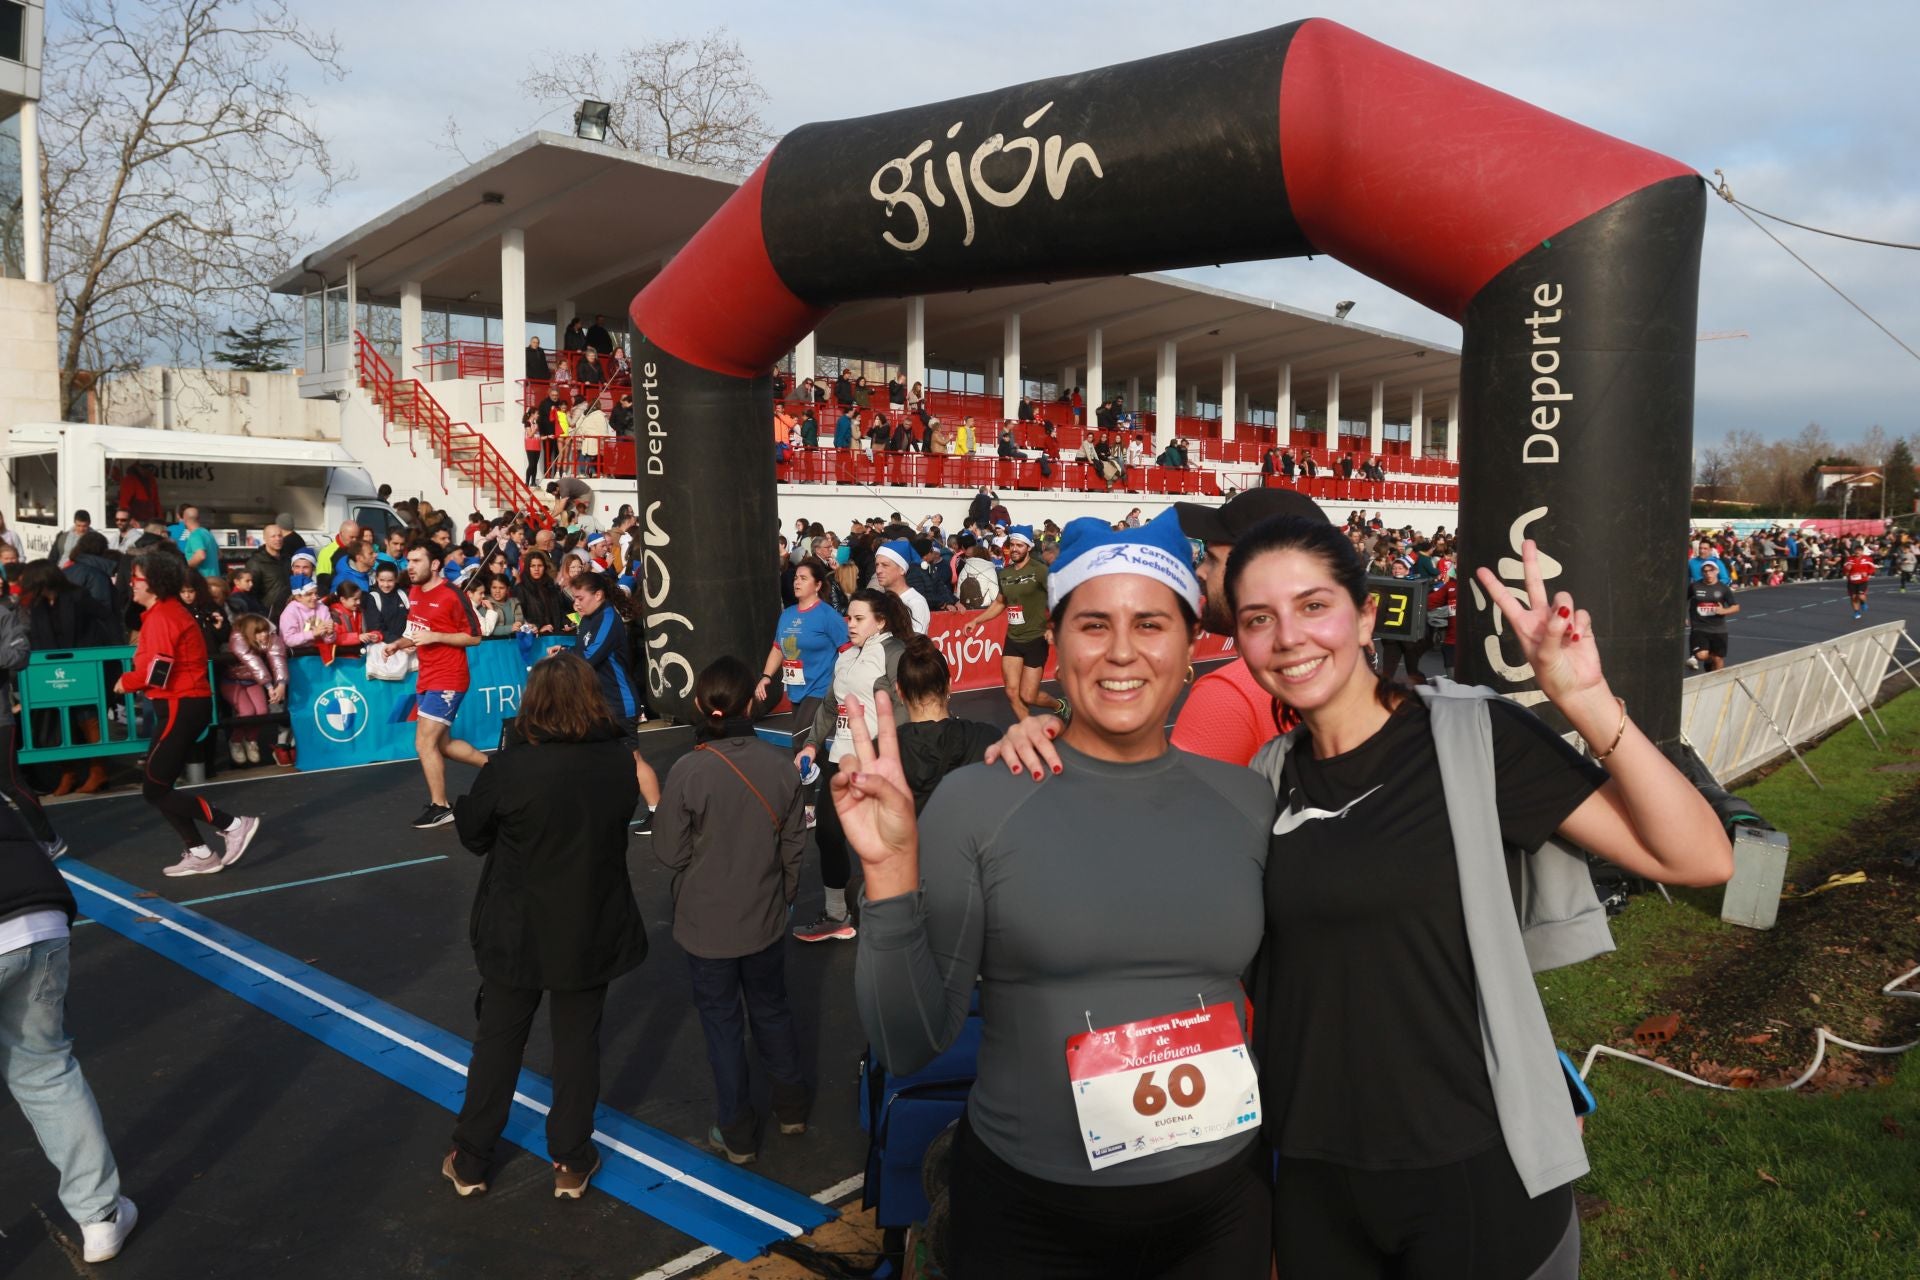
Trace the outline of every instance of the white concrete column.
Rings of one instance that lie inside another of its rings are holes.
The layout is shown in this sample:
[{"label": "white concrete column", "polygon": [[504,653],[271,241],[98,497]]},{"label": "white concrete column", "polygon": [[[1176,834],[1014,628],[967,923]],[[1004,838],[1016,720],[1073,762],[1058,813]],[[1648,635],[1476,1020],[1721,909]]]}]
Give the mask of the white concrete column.
[{"label": "white concrete column", "polygon": [[905,358],[904,365],[909,387],[917,383],[924,388],[927,380],[925,325],[925,298],[917,295],[907,299]]},{"label": "white concrete column", "polygon": [[1457,462],[1459,457],[1459,398],[1457,393],[1448,397],[1447,414],[1447,436],[1446,457],[1448,461]]},{"label": "white concrete column", "polygon": [[1410,456],[1418,458],[1424,456],[1426,434],[1426,425],[1424,421],[1424,390],[1416,387],[1412,392],[1412,403],[1410,413]]},{"label": "white concrete column", "polygon": [[1377,455],[1382,452],[1384,440],[1384,399],[1385,389],[1384,380],[1376,379],[1372,384],[1371,404],[1369,420],[1369,453]]},{"label": "white concrete column", "polygon": [[984,394],[991,396],[1001,394],[1001,360],[997,357],[988,358],[984,384]]},{"label": "white concrete column", "polygon": [[[400,328],[399,377],[403,379],[417,378],[416,365],[419,357],[416,348],[422,343],[422,284],[418,281],[403,282],[400,297]],[[510,383],[521,374],[512,364],[513,354],[508,352],[503,354],[506,361],[504,370]]]},{"label": "white concrete column", "polygon": [[1003,324],[1003,352],[1002,361],[1003,375],[1002,398],[1003,418],[1010,421],[1017,418],[1022,379],[1020,342],[1021,338],[1020,317],[1016,311],[1006,317]]},{"label": "white concrete column", "polygon": [[1243,415],[1237,385],[1237,353],[1227,353],[1221,359],[1221,388],[1220,403],[1223,437],[1231,435],[1231,427]]},{"label": "white concrete column", "polygon": [[1103,372],[1103,331],[1097,328],[1088,331],[1085,397],[1088,409],[1086,421],[1090,426],[1094,421],[1093,410],[1106,399]]},{"label": "white concrete column", "polygon": [[524,359],[522,352],[526,345],[525,255],[523,228],[514,227],[503,231],[500,246],[502,313],[501,340],[503,352],[503,372],[510,377],[515,359]]},{"label": "white concrete column", "polygon": [[1177,369],[1177,342],[1163,341],[1158,350],[1156,364],[1156,378],[1155,433],[1156,445],[1163,449],[1176,435],[1175,420],[1178,410]]},{"label": "white concrete column", "polygon": [[46,260],[43,241],[43,218],[37,102],[30,100],[23,103],[18,113],[21,172],[23,275],[28,282],[44,282],[46,278]]},{"label": "white concrete column", "polygon": [[1326,389],[1327,407],[1325,415],[1325,448],[1330,451],[1337,451],[1340,446],[1339,424],[1340,416],[1340,372],[1336,369],[1329,371],[1326,381]]},{"label": "white concrete column", "polygon": [[1290,363],[1281,363],[1278,372],[1278,385],[1276,411],[1277,443],[1283,447],[1289,445],[1295,417],[1292,395]]},{"label": "white concrete column", "polygon": [[794,351],[794,364],[795,370],[794,383],[797,390],[800,380],[816,376],[817,358],[817,339],[814,331],[810,331],[797,342]]},{"label": "white concrete column", "polygon": [[1238,400],[1236,422],[1245,422],[1250,420],[1252,411],[1250,393],[1243,391],[1239,393]]},{"label": "white concrete column", "polygon": [[553,346],[556,350],[564,348],[564,335],[567,327],[577,316],[577,302],[570,299],[556,303],[555,336]]},{"label": "white concrete column", "polygon": [[1125,407],[1130,412],[1137,413],[1143,411],[1143,404],[1141,399],[1140,380],[1136,375],[1128,379]]},{"label": "white concrete column", "polygon": [[1067,365],[1062,368],[1059,380],[1059,386],[1062,397],[1070,398],[1071,392],[1076,384],[1077,366]]}]

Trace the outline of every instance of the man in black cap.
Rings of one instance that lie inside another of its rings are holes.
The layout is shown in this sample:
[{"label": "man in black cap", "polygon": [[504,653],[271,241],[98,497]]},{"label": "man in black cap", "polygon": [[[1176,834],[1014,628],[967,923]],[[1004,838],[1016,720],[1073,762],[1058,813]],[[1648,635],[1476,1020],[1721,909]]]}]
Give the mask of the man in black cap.
[{"label": "man in black cap", "polygon": [[[1177,718],[1171,740],[1181,750],[1244,766],[1281,727],[1272,696],[1258,684],[1241,657],[1195,680]],[[1292,488],[1255,488],[1242,492],[1218,508],[1194,503],[1175,503],[1182,532],[1206,544],[1205,556],[1196,571],[1203,591],[1202,627],[1217,635],[1232,636],[1234,628],[1223,592],[1226,561],[1236,540],[1268,519],[1287,515],[1324,522],[1328,517],[1314,501]]]}]

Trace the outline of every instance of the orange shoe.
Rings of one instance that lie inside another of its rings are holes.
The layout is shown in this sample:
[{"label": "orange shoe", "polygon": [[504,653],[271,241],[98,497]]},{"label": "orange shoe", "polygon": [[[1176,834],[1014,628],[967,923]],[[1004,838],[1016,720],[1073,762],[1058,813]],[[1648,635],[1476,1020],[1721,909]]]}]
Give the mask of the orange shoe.
[{"label": "orange shoe", "polygon": [[96,762],[91,765],[84,781],[75,789],[78,794],[91,794],[100,790],[107,785],[109,779],[104,764]]},{"label": "orange shoe", "polygon": [[68,769],[63,772],[58,784],[49,794],[56,797],[67,795],[74,792],[80,781],[77,771]]}]

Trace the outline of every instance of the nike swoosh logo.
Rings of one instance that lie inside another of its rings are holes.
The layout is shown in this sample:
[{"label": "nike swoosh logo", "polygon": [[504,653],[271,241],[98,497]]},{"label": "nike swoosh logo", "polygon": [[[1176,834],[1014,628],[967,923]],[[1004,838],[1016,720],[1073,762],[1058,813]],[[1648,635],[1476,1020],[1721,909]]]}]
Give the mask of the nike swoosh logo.
[{"label": "nike swoosh logo", "polygon": [[1322,819],[1343,817],[1362,801],[1382,788],[1377,786],[1357,797],[1339,810],[1329,810],[1311,807],[1295,811],[1291,810],[1280,815],[1273,824],[1272,835],[1282,835],[1289,833],[1307,822]]}]

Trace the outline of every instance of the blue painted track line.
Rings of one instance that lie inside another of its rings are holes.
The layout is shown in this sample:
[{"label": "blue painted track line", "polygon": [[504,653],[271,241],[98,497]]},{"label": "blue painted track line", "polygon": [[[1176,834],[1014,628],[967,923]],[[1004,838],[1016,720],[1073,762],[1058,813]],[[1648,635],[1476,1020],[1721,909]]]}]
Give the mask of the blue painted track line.
[{"label": "blue painted track line", "polygon": [[[456,1114],[463,1098],[470,1043],[184,907],[159,899],[139,899],[141,889],[89,866],[68,863],[60,868],[92,918]],[[802,1235],[838,1215],[800,1193],[659,1132],[603,1105],[596,1110],[594,1136],[604,1162],[594,1185],[648,1215],[738,1259],[758,1258],[776,1240]],[[523,1070],[504,1137],[545,1158],[544,1119],[551,1100],[551,1084],[544,1078]]]}]

